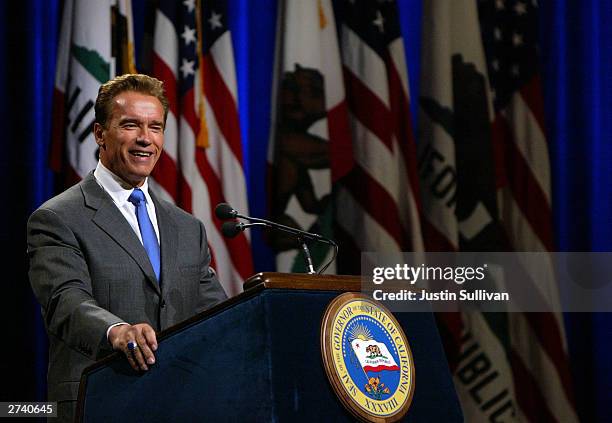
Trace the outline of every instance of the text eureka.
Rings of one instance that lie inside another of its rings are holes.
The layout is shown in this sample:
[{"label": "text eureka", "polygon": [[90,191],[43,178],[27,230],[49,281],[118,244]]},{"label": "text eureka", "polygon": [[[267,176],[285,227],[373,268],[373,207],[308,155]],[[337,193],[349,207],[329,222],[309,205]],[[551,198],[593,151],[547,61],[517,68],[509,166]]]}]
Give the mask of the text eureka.
[{"label": "text eureka", "polygon": [[[409,355],[404,341],[397,330],[394,324],[379,308],[365,304],[353,307],[359,311],[370,315],[386,328],[386,329],[396,345],[400,363],[400,381],[397,389],[404,395],[407,395],[410,389],[410,374],[411,368]],[[334,323],[332,332],[333,342],[333,353],[337,367],[337,371],[346,391],[353,397],[356,397],[359,390],[355,385],[346,368],[343,364],[342,353],[342,335],[343,329],[348,321],[354,316],[352,306],[347,306],[338,315]],[[366,397],[364,406],[374,412],[383,413],[395,410],[399,405],[395,396],[393,396],[385,401],[374,401],[370,400]]]}]

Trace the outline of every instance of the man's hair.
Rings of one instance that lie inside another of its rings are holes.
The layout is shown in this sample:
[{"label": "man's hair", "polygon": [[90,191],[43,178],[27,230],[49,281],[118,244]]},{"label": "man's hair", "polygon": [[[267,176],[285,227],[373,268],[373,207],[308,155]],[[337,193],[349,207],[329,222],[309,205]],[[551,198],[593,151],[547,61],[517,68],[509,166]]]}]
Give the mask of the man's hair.
[{"label": "man's hair", "polygon": [[144,74],[125,74],[116,77],[100,86],[95,105],[95,122],[105,127],[112,111],[113,99],[122,92],[132,91],[156,97],[160,102],[164,111],[164,124],[165,126],[169,105],[168,100],[166,96],[162,81]]}]

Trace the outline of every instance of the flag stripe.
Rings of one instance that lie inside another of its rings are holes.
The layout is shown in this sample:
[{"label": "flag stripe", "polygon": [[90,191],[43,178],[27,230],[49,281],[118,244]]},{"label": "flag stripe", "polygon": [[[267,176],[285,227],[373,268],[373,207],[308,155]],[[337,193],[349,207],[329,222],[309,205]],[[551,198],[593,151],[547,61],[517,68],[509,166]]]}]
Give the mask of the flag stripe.
[{"label": "flag stripe", "polygon": [[164,82],[164,90],[169,103],[169,110],[175,117],[179,116],[178,107],[179,103],[177,95],[176,86],[174,81],[175,77],[174,71],[168,65],[168,63],[164,60],[155,52],[153,55],[153,74],[159,79]]},{"label": "flag stripe", "polygon": [[[203,16],[199,3],[192,6],[168,0],[160,0],[156,16],[153,64],[154,75],[163,80],[171,104],[166,127],[166,155],[161,158],[161,165],[153,175],[161,189],[185,210],[192,213],[206,225],[213,265],[216,269],[220,281],[228,294],[233,295],[241,291],[241,282],[252,273],[252,260],[248,238],[243,234],[231,241],[224,239],[219,229],[220,223],[213,214],[217,203],[224,201],[224,190],[231,192],[230,198],[242,211],[247,212],[246,187],[242,165],[242,156],[237,108],[237,95],[231,36],[224,25],[227,18],[224,14],[226,9],[222,3],[218,3],[215,8],[217,21],[203,20],[201,28],[197,23],[198,17]],[[207,135],[208,148],[195,145]],[[198,51],[204,48],[198,40],[205,40],[206,52]]]},{"label": "flag stripe", "polygon": [[[218,203],[226,202],[221,190],[222,185],[221,181],[210,165],[205,150],[195,147],[195,161],[200,172],[201,177],[206,183],[210,208],[209,216],[211,216],[215,233],[222,223],[215,215],[214,209]],[[243,280],[249,277],[252,270],[252,262],[250,259],[250,250],[245,233],[240,233],[231,243],[242,252],[240,256],[228,253],[232,250],[228,247],[225,255],[224,260],[229,259]],[[183,116],[184,120],[195,134],[199,128],[199,121],[192,106],[195,102],[193,88],[183,96]],[[220,254],[218,247],[213,249],[218,259]],[[229,246],[229,241],[223,242]]]},{"label": "flag stripe", "polygon": [[[532,176],[530,170],[513,141],[513,132],[506,120],[498,116],[493,124],[494,142],[499,143],[503,151],[504,161],[503,165],[509,185],[517,204],[531,226],[533,231],[543,243],[546,250],[550,251],[554,249],[551,225],[552,214],[545,196],[537,183]],[[531,205],[538,204],[537,208]]]},{"label": "flag stripe", "polygon": [[179,72],[179,52],[176,47],[179,43],[179,41],[174,23],[168,18],[167,14],[158,9],[156,14],[154,38],[154,55],[159,57],[159,58],[171,71],[174,76],[172,79],[168,79],[167,81],[174,81]]},{"label": "flag stripe", "polygon": [[[389,84],[391,91],[390,101],[392,110],[398,111],[391,114],[395,134],[397,140],[403,140],[399,144],[406,165],[404,168],[407,173],[407,179],[410,185],[410,194],[413,200],[416,204],[416,210],[420,210],[420,194],[418,182],[416,145],[411,132],[412,125],[412,121],[408,99],[408,92],[402,89],[403,86],[401,72],[395,64],[388,67],[389,75]],[[399,58],[392,61],[399,62]],[[418,219],[412,221],[418,223]],[[400,68],[405,67],[400,65]]]},{"label": "flag stripe", "polygon": [[509,356],[516,387],[515,393],[518,404],[523,412],[530,422],[547,423],[547,422],[556,423],[557,421],[552,414],[548,405],[539,389],[535,378],[524,365],[522,360],[513,350]]},{"label": "flag stripe", "polygon": [[204,70],[205,74],[204,81],[204,87],[206,95],[218,125],[224,137],[232,152],[238,161],[242,161],[242,154],[240,136],[240,130],[238,112],[231,93],[219,73],[216,65],[211,55],[204,56]]},{"label": "flag stripe", "polygon": [[[173,199],[178,197],[178,181],[176,176],[178,171],[175,163],[169,155],[168,155],[163,150],[152,174],[153,177],[157,182]],[[168,175],[162,178],[158,175]]]},{"label": "flag stripe", "polygon": [[[406,104],[409,104],[410,100],[410,92],[408,79],[408,75],[405,58],[405,53],[403,39],[401,38],[397,38],[389,44],[389,55],[393,65],[388,68],[392,68],[396,71],[406,97]],[[410,113],[406,118],[411,118]],[[393,88],[389,91],[393,93]]]},{"label": "flag stripe", "polygon": [[347,101],[350,110],[359,121],[366,127],[390,150],[392,149],[391,140],[391,135],[392,131],[389,125],[391,118],[389,110],[371,91],[369,85],[365,84],[345,68],[344,74],[345,82],[347,89]]},{"label": "flag stripe", "polygon": [[439,252],[446,252],[455,251],[457,248],[457,246],[453,245],[446,236],[445,236],[435,227],[431,221],[427,219],[423,219],[422,224],[423,237],[425,244],[426,251]]},{"label": "flag stripe", "polygon": [[[536,74],[520,89],[520,93],[532,114],[538,123],[540,132],[543,134],[545,133],[544,110],[544,106],[540,76]],[[544,140],[546,141],[545,135]]]},{"label": "flag stripe", "polygon": [[356,166],[353,170],[343,181],[343,185],[351,191],[353,197],[368,214],[372,216],[390,237],[394,239],[398,246],[405,245],[401,232],[397,230],[396,224],[399,220],[397,207],[394,200],[382,186],[368,175],[360,166]]},{"label": "flag stripe", "polygon": [[342,177],[347,174],[354,165],[353,149],[348,118],[348,104],[343,100],[327,111],[327,117],[329,132],[329,151],[331,164],[332,178],[332,183],[336,182]]},{"label": "flag stripe", "polygon": [[413,227],[412,222],[418,222],[418,207],[411,193],[405,165],[400,154],[400,149],[395,138],[393,142],[394,146],[393,151],[386,149],[375,136],[364,127],[359,120],[353,118],[353,135],[355,140],[354,149],[355,160],[363,171],[383,189],[389,196],[398,209],[397,218],[406,232],[411,235],[408,239],[412,239],[417,241],[421,239],[420,226]]},{"label": "flag stripe", "polygon": [[[513,347],[532,374],[546,374],[551,376],[545,380],[538,378],[537,382],[548,403],[556,406],[550,411],[556,416],[558,421],[578,421],[573,408],[573,393],[568,389],[571,384],[570,376],[565,366],[566,358],[564,350],[557,347],[564,344],[556,322],[552,313],[525,313],[517,315],[512,321],[513,328],[512,339]],[[533,338],[537,339],[538,343],[528,342]]]},{"label": "flag stripe", "polygon": [[[378,99],[383,104],[385,108],[389,108],[389,88],[386,80],[382,76],[386,74],[386,65],[382,58],[365,43],[347,25],[342,25],[342,57],[345,68],[345,74],[347,69],[360,81],[367,81],[368,88]],[[347,95],[352,90],[347,86]]]},{"label": "flag stripe", "polygon": [[384,147],[379,138],[366,127],[357,119],[353,119],[353,136],[355,141],[354,148],[355,160],[368,175],[373,179],[392,197],[392,201],[397,203],[401,196],[407,195],[408,183],[404,178],[405,173],[402,174],[402,170],[394,166],[401,161],[399,150],[396,142],[394,141],[394,148],[390,149]]},{"label": "flag stripe", "polygon": [[548,145],[544,135],[535,116],[529,109],[522,95],[516,93],[510,102],[509,107],[504,110],[503,115],[514,132],[513,140],[516,145],[518,150],[528,166],[537,184],[541,189],[547,203],[550,204],[550,173]]},{"label": "flag stripe", "polygon": [[236,108],[238,104],[237,86],[233,58],[224,52],[232,51],[232,40],[229,32],[226,32],[218,38],[209,51],[210,62],[214,64],[217,74],[223,81],[223,86],[226,87],[231,97],[231,102],[235,105],[232,107]]},{"label": "flag stripe", "polygon": [[197,156],[203,154],[195,145],[195,137],[186,119],[181,119],[181,169],[191,188],[192,194],[192,213],[205,223],[207,229],[208,241],[211,248],[211,253],[213,260],[213,266],[217,271],[220,277],[220,281],[229,296],[237,294],[240,289],[232,282],[238,279],[232,279],[233,271],[228,250],[220,231],[214,221],[213,204],[209,189],[212,184],[208,184],[199,169]]},{"label": "flag stripe", "polygon": [[[248,207],[246,200],[247,195],[246,188],[246,183],[241,164],[236,158],[221,134],[215,120],[214,116],[207,114],[207,125],[209,135],[223,141],[211,144],[206,150],[207,161],[219,179],[220,188],[226,201],[234,207],[247,213]],[[248,237],[249,233],[245,231],[245,235]]]},{"label": "flag stripe", "polygon": [[342,187],[338,189],[338,196],[337,203],[344,209],[340,219],[338,219],[338,223],[346,232],[354,242],[360,251],[401,251],[398,242],[384,227],[380,225],[379,221],[374,219],[366,212],[361,204],[357,202],[347,189]]},{"label": "flag stripe", "polygon": [[[225,201],[220,189],[221,184],[217,177],[210,166],[204,152],[196,148],[196,163],[204,180],[209,181],[208,186],[208,190],[210,198],[212,222],[216,228],[220,227],[222,223],[213,212],[216,205]],[[248,255],[240,257],[229,254],[229,258],[241,277],[246,280],[251,273],[252,265],[248,259]],[[233,240],[233,244],[245,252],[249,251],[248,243],[245,234],[241,233]]]}]

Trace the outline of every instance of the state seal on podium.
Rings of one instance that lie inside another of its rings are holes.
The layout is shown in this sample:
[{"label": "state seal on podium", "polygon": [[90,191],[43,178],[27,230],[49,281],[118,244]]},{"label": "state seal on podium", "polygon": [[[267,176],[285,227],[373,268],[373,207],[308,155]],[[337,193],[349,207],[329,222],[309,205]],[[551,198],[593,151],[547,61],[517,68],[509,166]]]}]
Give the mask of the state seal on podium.
[{"label": "state seal on podium", "polygon": [[374,300],[362,294],[352,293],[345,293],[334,299],[328,306],[324,314],[321,325],[321,353],[326,374],[335,393],[345,407],[355,416],[363,421],[374,422],[394,422],[402,418],[410,408],[415,386],[415,371],[412,353],[406,337],[400,325],[391,313],[383,306]]}]

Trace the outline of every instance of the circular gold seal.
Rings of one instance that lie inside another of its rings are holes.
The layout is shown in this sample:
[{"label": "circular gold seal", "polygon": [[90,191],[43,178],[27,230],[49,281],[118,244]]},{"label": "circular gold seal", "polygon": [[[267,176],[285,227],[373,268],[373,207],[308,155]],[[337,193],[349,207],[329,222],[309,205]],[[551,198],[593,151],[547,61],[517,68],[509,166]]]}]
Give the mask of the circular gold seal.
[{"label": "circular gold seal", "polygon": [[345,293],[334,299],[327,307],[321,325],[321,349],[324,366],[329,380],[336,394],[347,409],[361,420],[372,422],[395,422],[403,417],[411,404],[415,383],[415,371],[412,353],[403,330],[395,318],[385,307],[363,294]]}]

